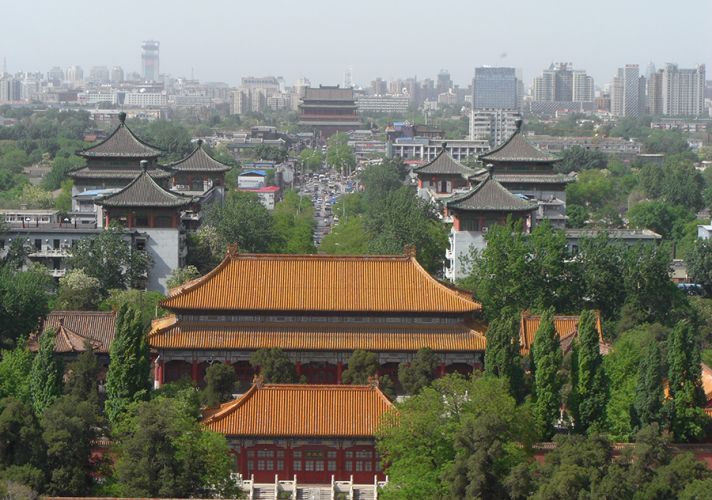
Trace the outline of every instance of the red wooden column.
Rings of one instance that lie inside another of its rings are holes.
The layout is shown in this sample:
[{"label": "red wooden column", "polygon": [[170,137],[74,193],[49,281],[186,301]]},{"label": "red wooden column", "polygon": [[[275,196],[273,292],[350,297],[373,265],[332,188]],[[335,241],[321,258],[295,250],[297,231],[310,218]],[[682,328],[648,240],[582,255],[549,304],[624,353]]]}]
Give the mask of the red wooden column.
[{"label": "red wooden column", "polygon": [[297,377],[298,378],[300,378],[302,374],[302,366],[300,361],[296,361],[298,362],[295,362],[295,369]]},{"label": "red wooden column", "polygon": [[445,363],[443,362],[441,362],[438,370],[440,378],[446,374],[446,370]]},{"label": "red wooden column", "polygon": [[244,444],[240,446],[239,464],[240,472],[245,480],[249,479],[248,475],[247,466],[247,452],[245,448]]},{"label": "red wooden column", "polygon": [[191,372],[191,377],[192,381],[196,384],[198,384],[199,380],[198,381],[199,371],[199,367],[197,359],[194,358],[192,361]]},{"label": "red wooden column", "polygon": [[343,443],[340,443],[337,451],[337,455],[336,480],[345,480],[346,476],[345,470],[345,452],[343,448]]},{"label": "red wooden column", "polygon": [[285,468],[286,476],[288,479],[293,477],[294,472],[293,471],[293,454],[290,441],[288,442],[285,449]]},{"label": "red wooden column", "polygon": [[343,364],[340,360],[338,363],[337,361],[337,370],[336,374],[337,376],[337,384],[342,384],[342,380]]},{"label": "red wooden column", "polygon": [[160,388],[164,383],[164,361],[161,359],[159,359],[156,364],[155,369],[155,382],[156,388]]}]

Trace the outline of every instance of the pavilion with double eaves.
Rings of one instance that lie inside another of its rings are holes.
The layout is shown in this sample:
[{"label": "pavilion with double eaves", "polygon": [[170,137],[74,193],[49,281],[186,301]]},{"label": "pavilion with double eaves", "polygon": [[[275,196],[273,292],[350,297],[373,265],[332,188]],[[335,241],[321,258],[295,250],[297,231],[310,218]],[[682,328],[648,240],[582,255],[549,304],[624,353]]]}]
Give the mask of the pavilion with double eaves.
[{"label": "pavilion with double eaves", "polygon": [[414,253],[400,256],[358,256],[241,254],[232,246],[223,262],[207,275],[172,290],[161,304],[171,315],[154,321],[147,341],[157,355],[155,374],[157,385],[187,377],[201,384],[206,367],[217,361],[231,364],[243,384],[249,383],[255,373],[248,360],[256,350],[276,348],[285,351],[296,366],[298,374],[311,383],[340,384],[342,371],[354,350],[360,349],[377,353],[381,374],[388,374],[397,382],[398,364],[410,361],[419,349],[430,348],[441,357],[440,374],[456,371],[466,373],[482,366],[485,345],[484,324],[476,318],[482,307],[470,295],[436,281],[416,262]]},{"label": "pavilion with double eaves", "polygon": [[430,197],[436,199],[440,199],[451,195],[454,191],[470,187],[471,185],[470,179],[483,171],[470,168],[463,165],[457,161],[447,152],[445,143],[443,149],[433,160],[412,170],[417,175],[418,183],[418,194],[425,198]]},{"label": "pavilion with double eaves", "polygon": [[209,155],[203,147],[203,141],[198,139],[196,148],[185,158],[165,166],[173,173],[172,184],[172,190],[183,192],[189,192],[195,194],[202,194],[214,188],[219,190],[224,194],[224,181],[225,173],[233,168],[216,160]]}]

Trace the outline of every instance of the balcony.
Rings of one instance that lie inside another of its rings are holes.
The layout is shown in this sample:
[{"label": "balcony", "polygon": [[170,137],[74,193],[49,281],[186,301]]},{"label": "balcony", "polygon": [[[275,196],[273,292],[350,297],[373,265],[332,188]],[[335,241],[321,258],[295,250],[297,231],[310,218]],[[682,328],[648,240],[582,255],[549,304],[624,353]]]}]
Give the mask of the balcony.
[{"label": "balcony", "polygon": [[40,258],[56,258],[67,257],[71,255],[71,247],[64,247],[59,249],[50,248],[46,248],[36,249],[28,255],[29,257]]}]

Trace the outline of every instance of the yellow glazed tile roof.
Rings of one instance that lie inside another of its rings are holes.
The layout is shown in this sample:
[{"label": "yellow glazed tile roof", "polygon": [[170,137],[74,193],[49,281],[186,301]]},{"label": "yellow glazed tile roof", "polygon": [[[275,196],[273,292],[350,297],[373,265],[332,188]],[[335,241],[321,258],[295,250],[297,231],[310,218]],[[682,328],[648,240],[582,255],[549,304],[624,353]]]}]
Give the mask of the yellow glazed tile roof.
[{"label": "yellow glazed tile roof", "polygon": [[237,399],[222,405],[216,410],[207,411],[202,423],[210,430],[230,436],[351,437],[373,437],[381,416],[394,407],[376,386],[336,385],[255,384],[246,393]]},{"label": "yellow glazed tile roof", "polygon": [[465,314],[481,310],[481,304],[445,286],[430,276],[412,256],[345,256],[311,255],[240,254],[232,248],[221,264],[208,274],[172,290],[162,304],[165,309],[176,310],[307,311],[312,312],[426,313]]},{"label": "yellow glazed tile roof", "polygon": [[[534,342],[535,336],[541,321],[541,315],[532,315],[527,310],[521,313],[520,330],[520,346],[522,353],[528,353]],[[567,350],[577,332],[579,316],[568,316],[558,315],[554,317],[554,326],[559,336],[563,347]],[[602,330],[600,316],[596,311],[596,327],[602,342]]]},{"label": "yellow glazed tile roof", "polygon": [[294,323],[290,324],[260,323],[222,323],[184,322],[172,316],[154,321],[148,343],[154,348],[256,350],[266,348],[279,348],[285,350],[330,351],[351,351],[357,349],[382,352],[387,351],[415,351],[427,347],[440,352],[463,352],[484,351],[486,342],[484,334],[484,326],[477,323],[470,325],[374,325]]}]

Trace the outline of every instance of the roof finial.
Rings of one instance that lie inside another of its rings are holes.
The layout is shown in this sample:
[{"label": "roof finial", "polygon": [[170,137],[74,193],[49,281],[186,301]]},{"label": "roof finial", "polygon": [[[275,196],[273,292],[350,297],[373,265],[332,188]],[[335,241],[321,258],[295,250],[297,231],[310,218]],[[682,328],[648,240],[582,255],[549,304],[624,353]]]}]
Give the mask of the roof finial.
[{"label": "roof finial", "polygon": [[375,388],[379,388],[379,380],[378,376],[374,375],[368,377],[368,386]]},{"label": "roof finial", "polygon": [[233,259],[237,257],[239,252],[239,247],[238,243],[227,244],[227,256],[228,256]]},{"label": "roof finial", "polygon": [[414,258],[416,257],[416,246],[412,244],[410,244],[404,246],[404,253],[407,257]]},{"label": "roof finial", "polygon": [[520,131],[523,123],[523,120],[520,118],[515,121],[515,124],[517,131]]},{"label": "roof finial", "polygon": [[125,112],[121,111],[118,115],[119,120],[121,124],[124,124],[127,116]]},{"label": "roof finial", "polygon": [[261,388],[264,384],[264,379],[263,375],[255,374],[253,378],[253,385],[259,388]]},{"label": "roof finial", "polygon": [[442,145],[442,151],[446,151],[447,149],[447,142],[443,142]]},{"label": "roof finial", "polygon": [[203,140],[202,139],[198,139],[197,141],[198,147],[202,147],[203,143]]},{"label": "roof finial", "polygon": [[146,172],[148,168],[148,161],[146,160],[141,160],[140,163],[141,168],[143,172]]}]

